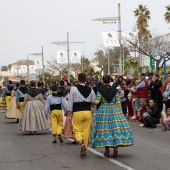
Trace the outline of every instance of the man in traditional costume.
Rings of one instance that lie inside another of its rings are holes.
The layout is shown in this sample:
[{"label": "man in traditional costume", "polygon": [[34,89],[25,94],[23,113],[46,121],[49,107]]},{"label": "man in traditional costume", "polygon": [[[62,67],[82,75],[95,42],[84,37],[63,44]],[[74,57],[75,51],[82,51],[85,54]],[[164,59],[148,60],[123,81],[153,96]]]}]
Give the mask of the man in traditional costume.
[{"label": "man in traditional costume", "polygon": [[63,143],[62,135],[63,123],[62,107],[65,112],[66,110],[66,104],[65,100],[62,95],[57,93],[57,85],[53,85],[52,88],[52,94],[47,97],[47,102],[46,100],[45,107],[46,119],[48,119],[48,115],[50,111],[51,117],[52,133],[54,139],[52,143],[57,143],[56,137],[58,134],[58,138],[61,143]]},{"label": "man in traditional costume", "polygon": [[16,103],[17,107],[20,111],[20,118],[22,116],[23,106],[24,98],[25,94],[28,90],[28,88],[25,84],[25,80],[20,80],[20,86],[17,90],[16,95]]},{"label": "man in traditional costume", "polygon": [[[73,131],[75,135],[76,141],[81,145],[81,149],[80,156],[82,157],[86,156],[86,149],[87,151],[89,137],[91,124],[91,117],[92,119],[91,112],[91,101],[95,100],[95,96],[94,90],[87,86],[85,86],[86,76],[84,73],[80,73],[78,76],[78,80],[79,82],[77,86],[73,87],[71,87],[70,93],[67,105],[67,110],[66,115],[70,120],[71,121],[71,114],[73,114],[72,119]],[[69,122],[69,119],[67,119],[68,120]]]}]

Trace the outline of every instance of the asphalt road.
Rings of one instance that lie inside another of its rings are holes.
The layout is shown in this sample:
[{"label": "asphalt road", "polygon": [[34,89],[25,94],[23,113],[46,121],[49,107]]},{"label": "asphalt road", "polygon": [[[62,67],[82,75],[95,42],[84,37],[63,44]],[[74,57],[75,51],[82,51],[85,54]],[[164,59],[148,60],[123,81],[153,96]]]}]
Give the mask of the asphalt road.
[{"label": "asphalt road", "polygon": [[170,158],[169,160],[170,152],[170,132],[163,132],[159,129],[148,129],[140,127],[135,125],[131,125],[131,127],[135,137],[135,142],[133,146],[119,149],[119,156],[113,159],[111,156],[108,160],[102,157],[104,149],[95,149],[97,150],[90,149],[87,154],[87,158],[79,158],[80,146],[71,144],[71,141],[65,139],[63,144],[59,143],[55,145],[51,143],[52,141],[51,131],[49,130],[40,132],[36,135],[32,135],[25,133],[23,133],[18,130],[16,120],[4,118],[4,113],[0,111],[0,170],[122,170],[126,169],[131,170],[166,170],[170,169]]}]

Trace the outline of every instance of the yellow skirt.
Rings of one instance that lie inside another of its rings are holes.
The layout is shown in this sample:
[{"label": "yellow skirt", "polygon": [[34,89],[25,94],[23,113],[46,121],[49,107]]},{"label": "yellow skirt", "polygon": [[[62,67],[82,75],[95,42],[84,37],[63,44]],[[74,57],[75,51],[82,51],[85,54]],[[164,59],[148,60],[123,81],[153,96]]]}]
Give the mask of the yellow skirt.
[{"label": "yellow skirt", "polygon": [[19,109],[16,108],[16,97],[13,97],[10,102],[9,107],[8,105],[7,110],[5,116],[5,117],[11,119],[18,119],[20,117],[19,113]]}]

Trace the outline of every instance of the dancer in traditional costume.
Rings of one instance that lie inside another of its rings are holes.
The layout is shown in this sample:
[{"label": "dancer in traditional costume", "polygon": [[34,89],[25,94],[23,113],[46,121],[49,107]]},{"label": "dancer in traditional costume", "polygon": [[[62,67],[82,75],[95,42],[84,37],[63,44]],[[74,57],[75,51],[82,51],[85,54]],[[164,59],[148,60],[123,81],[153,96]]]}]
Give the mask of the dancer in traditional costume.
[{"label": "dancer in traditional costume", "polygon": [[47,97],[47,100],[45,104],[45,110],[47,120],[48,118],[49,111],[50,113],[52,129],[52,134],[54,139],[52,143],[57,143],[56,137],[57,135],[59,140],[62,144],[63,142],[62,135],[63,123],[62,107],[65,112],[66,110],[66,103],[64,98],[63,97],[63,96],[58,95],[57,90],[57,85],[53,85],[52,88],[52,94]]},{"label": "dancer in traditional costume", "polygon": [[36,83],[35,81],[31,81],[31,85],[30,89],[26,92],[24,98],[23,111],[21,119],[19,124],[19,128],[22,132],[23,131],[34,133],[35,133],[38,131],[44,130],[49,128],[49,125],[46,119],[45,115],[45,111],[44,106],[42,102],[42,95],[41,90],[35,88]]},{"label": "dancer in traditional costume", "polygon": [[114,148],[113,152],[113,156],[117,156],[118,152],[118,147],[123,147],[133,145],[134,138],[132,132],[126,119],[122,111],[119,97],[115,86],[110,86],[110,82],[111,78],[108,74],[102,78],[104,79],[105,85],[100,88],[97,94],[97,96],[96,100],[91,103],[96,104],[97,104],[101,102],[101,104],[95,115],[93,131],[92,142],[92,147],[95,148],[101,148],[105,147],[105,151],[104,156],[108,157],[110,152],[108,148]]},{"label": "dancer in traditional costume", "polygon": [[28,91],[28,87],[25,86],[25,80],[20,80],[20,87],[17,89],[16,94],[16,101],[17,107],[20,111],[20,118],[21,118],[23,110],[24,97],[26,92]]},{"label": "dancer in traditional costume", "polygon": [[6,115],[5,113],[5,118],[12,119],[17,119],[17,124],[19,121],[18,122],[20,115],[19,114],[19,110],[16,105],[16,95],[15,97],[16,91],[14,90],[12,90],[10,102],[9,106],[7,108]]},{"label": "dancer in traditional costume", "polygon": [[86,75],[82,73],[81,73],[78,75],[78,79],[79,83],[76,87],[71,87],[70,93],[67,105],[67,111],[66,113],[68,121],[71,121],[71,114],[73,114],[72,116],[72,120],[73,130],[76,140],[81,146],[81,150],[80,155],[82,157],[86,156],[86,149],[87,151],[89,137],[91,124],[91,101],[93,101],[96,97],[94,92],[90,87],[86,86],[85,87]]},{"label": "dancer in traditional costume", "polygon": [[13,84],[12,86],[12,81],[10,80],[9,79],[7,87],[3,90],[3,95],[2,96],[4,101],[5,99],[6,105],[6,107],[7,109],[10,103],[11,95],[12,91],[14,88]]}]

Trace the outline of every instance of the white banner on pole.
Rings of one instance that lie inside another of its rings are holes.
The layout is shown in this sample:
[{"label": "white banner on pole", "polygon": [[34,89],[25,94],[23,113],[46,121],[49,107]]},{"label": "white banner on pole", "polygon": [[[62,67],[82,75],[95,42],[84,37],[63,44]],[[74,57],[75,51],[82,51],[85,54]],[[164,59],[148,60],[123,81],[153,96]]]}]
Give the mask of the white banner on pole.
[{"label": "white banner on pole", "polygon": [[102,32],[103,42],[104,40],[104,46],[107,47],[120,47],[118,36],[118,33],[116,31],[113,31],[109,32]]},{"label": "white banner on pole", "polygon": [[71,63],[75,64],[73,63],[79,63],[80,65],[81,61],[81,52],[79,51],[71,51],[70,54],[71,59]]},{"label": "white banner on pole", "polygon": [[42,69],[43,68],[42,64],[42,60],[40,59],[38,60],[34,60],[34,64],[36,69],[40,69],[41,68]]},{"label": "white banner on pole", "polygon": [[122,35],[123,38],[126,42],[127,40],[133,43],[135,43],[137,40],[137,32],[133,31],[124,31],[123,30]]},{"label": "white banner on pole", "polygon": [[25,74],[27,73],[27,66],[25,65],[20,65],[20,70],[19,68],[20,73]]},{"label": "white banner on pole", "polygon": [[57,51],[57,63],[62,64],[68,63],[68,60],[67,51]]}]

